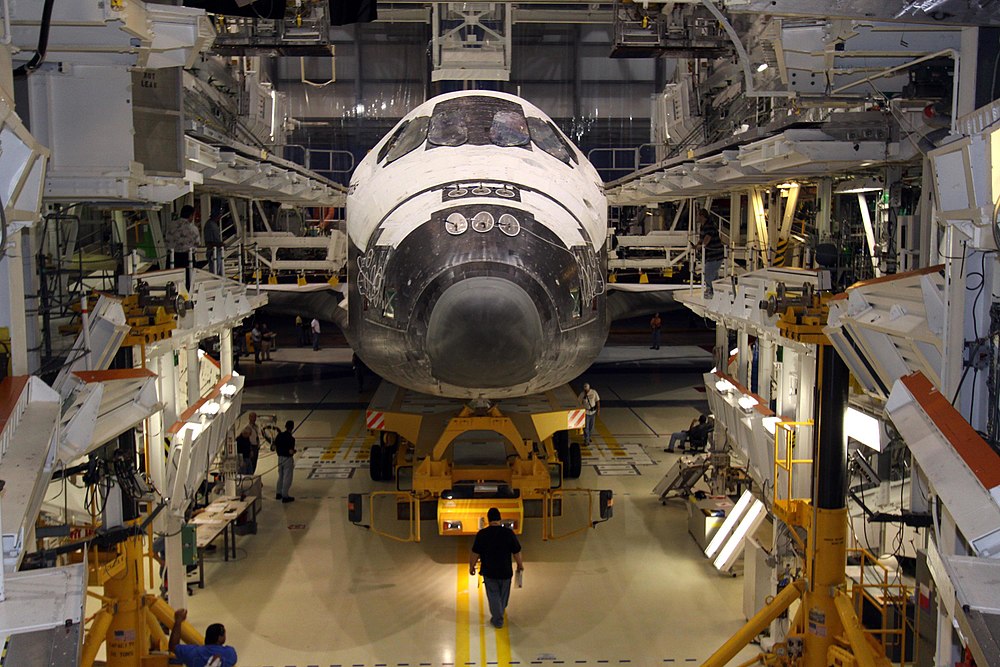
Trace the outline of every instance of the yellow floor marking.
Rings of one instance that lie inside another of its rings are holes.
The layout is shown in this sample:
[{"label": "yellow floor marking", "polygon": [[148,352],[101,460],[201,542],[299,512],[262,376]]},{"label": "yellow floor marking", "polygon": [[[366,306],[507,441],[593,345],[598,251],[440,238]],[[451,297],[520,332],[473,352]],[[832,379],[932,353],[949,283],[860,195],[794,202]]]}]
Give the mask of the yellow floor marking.
[{"label": "yellow floor marking", "polygon": [[495,664],[501,667],[510,667],[511,653],[509,633],[506,625],[501,629],[494,629],[489,622],[489,612],[484,583],[480,576],[469,576],[468,571],[468,552],[466,546],[459,546],[457,552],[456,643],[454,661],[455,667],[461,667],[469,663],[483,666]]},{"label": "yellow floor marking", "polygon": [[340,428],[329,444],[325,449],[320,460],[327,461],[335,460],[338,453],[344,441],[350,432],[356,427],[359,418],[361,414],[361,410],[352,410],[345,418]]},{"label": "yellow floor marking", "polygon": [[598,420],[595,425],[596,428],[603,438],[606,444],[608,449],[614,457],[626,457],[629,455],[621,446],[617,440],[610,431],[603,423],[602,421]]},{"label": "yellow floor marking", "polygon": [[479,612],[479,665],[487,665],[488,660],[486,631],[487,623],[484,622],[489,611],[484,611],[485,601],[485,587],[481,577],[476,577],[479,583],[477,587]]},{"label": "yellow floor marking", "polygon": [[455,665],[464,665],[470,661],[470,624],[469,620],[470,604],[470,582],[473,578],[469,576],[468,563],[468,553],[461,542],[458,546],[456,559],[458,563],[457,570],[456,621],[456,644],[454,660]]},{"label": "yellow floor marking", "polygon": [[505,617],[505,622],[503,628],[495,631],[496,637],[497,660],[500,667],[509,667],[511,659],[511,651],[509,634],[508,629],[508,625]]}]

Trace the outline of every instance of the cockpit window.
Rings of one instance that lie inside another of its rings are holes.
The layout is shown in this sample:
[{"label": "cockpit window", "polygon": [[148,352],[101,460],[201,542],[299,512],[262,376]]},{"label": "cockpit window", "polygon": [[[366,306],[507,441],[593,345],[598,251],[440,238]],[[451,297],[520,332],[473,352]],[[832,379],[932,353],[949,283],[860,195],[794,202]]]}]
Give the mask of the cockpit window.
[{"label": "cockpit window", "polygon": [[381,163],[385,158],[390,149],[394,146],[402,133],[409,125],[411,121],[406,121],[400,125],[400,126],[385,143],[381,148],[377,157],[377,162]]},{"label": "cockpit window", "polygon": [[465,114],[460,110],[455,109],[439,112],[435,111],[431,119],[428,137],[430,143],[434,145],[455,147],[465,144],[468,139],[468,129]]},{"label": "cockpit window", "polygon": [[494,97],[477,95],[457,98],[441,102],[434,106],[428,139],[431,146],[459,146],[467,144],[478,146],[493,144],[502,147],[530,147],[530,132],[521,105],[513,101]]},{"label": "cockpit window", "polygon": [[420,116],[406,123],[387,145],[391,144],[386,155],[388,164],[406,155],[421,145],[427,137],[430,119],[425,116]]},{"label": "cockpit window", "polygon": [[494,115],[490,131],[490,138],[493,144],[502,147],[522,146],[528,144],[530,139],[527,123],[523,113],[511,111],[498,111]]},{"label": "cockpit window", "polygon": [[575,155],[560,134],[551,123],[539,118],[532,117],[527,120],[530,131],[531,138],[537,146],[547,153],[569,165],[571,160],[575,161]]}]

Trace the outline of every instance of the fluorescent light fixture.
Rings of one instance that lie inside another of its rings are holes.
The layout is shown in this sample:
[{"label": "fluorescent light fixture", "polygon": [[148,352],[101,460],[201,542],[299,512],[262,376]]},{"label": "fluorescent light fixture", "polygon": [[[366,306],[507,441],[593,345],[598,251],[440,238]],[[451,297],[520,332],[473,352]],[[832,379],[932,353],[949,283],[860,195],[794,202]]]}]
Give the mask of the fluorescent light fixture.
[{"label": "fluorescent light fixture", "polygon": [[734,356],[738,354],[739,352],[739,348],[737,347],[730,350],[729,353],[730,356]]},{"label": "fluorescent light fixture", "polygon": [[232,371],[232,376],[233,378],[240,377],[242,377],[241,376],[236,370]]},{"label": "fluorescent light fixture", "polygon": [[854,178],[841,182],[834,190],[836,194],[854,194],[879,191],[884,190],[884,185],[879,179],[873,178]]},{"label": "fluorescent light fixture", "polygon": [[197,351],[198,353],[198,358],[200,359],[204,358],[204,357],[206,354],[204,350],[199,348]]},{"label": "fluorescent light fixture", "polygon": [[756,530],[765,517],[764,505],[760,500],[754,499],[753,503],[739,523],[729,539],[720,551],[718,556],[714,561],[715,567],[721,571],[728,571],[742,553],[744,545],[744,539],[750,532]]},{"label": "fluorescent light fixture", "polygon": [[799,184],[795,182],[784,182],[776,186],[779,190],[787,190],[799,187]]},{"label": "fluorescent light fixture", "polygon": [[716,388],[719,392],[724,394],[734,390],[735,386],[729,381],[725,379],[721,379],[716,382]]},{"label": "fluorescent light fixture", "polygon": [[220,392],[223,396],[227,397],[231,397],[236,394],[238,390],[232,383],[227,383],[220,388]]},{"label": "fluorescent light fixture", "polygon": [[705,555],[709,558],[713,558],[725,542],[732,531],[737,524],[739,519],[747,509],[754,499],[753,494],[749,491],[744,491],[740,498],[731,510],[723,523],[713,537],[705,551]]},{"label": "fluorescent light fixture", "polygon": [[765,62],[757,66],[756,70],[758,73],[763,72],[768,69],[769,65]]},{"label": "fluorescent light fixture", "polygon": [[713,374],[717,372],[717,366],[713,366],[713,367],[710,372],[711,373]]},{"label": "fluorescent light fixture", "polygon": [[271,104],[270,136],[272,139],[276,136],[277,130],[277,92],[273,88],[270,92]]},{"label": "fluorescent light fixture", "polygon": [[881,433],[881,425],[879,420],[849,406],[844,416],[844,431],[847,436],[877,451],[882,452]]},{"label": "fluorescent light fixture", "polygon": [[739,406],[742,410],[746,412],[750,412],[758,403],[757,399],[751,396],[747,395],[742,395],[737,401]]},{"label": "fluorescent light fixture", "polygon": [[781,420],[776,416],[767,416],[762,419],[762,424],[765,429],[772,435],[774,435],[776,431],[776,424]]},{"label": "fluorescent light fixture", "polygon": [[199,413],[205,415],[213,416],[219,413],[221,409],[221,405],[215,401],[209,401],[200,407]]}]

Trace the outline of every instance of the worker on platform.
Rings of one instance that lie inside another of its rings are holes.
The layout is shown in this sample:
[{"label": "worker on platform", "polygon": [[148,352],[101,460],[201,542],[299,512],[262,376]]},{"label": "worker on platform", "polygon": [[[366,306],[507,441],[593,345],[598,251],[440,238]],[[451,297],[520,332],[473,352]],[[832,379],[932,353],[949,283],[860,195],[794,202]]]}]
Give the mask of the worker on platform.
[{"label": "worker on platform", "polygon": [[214,209],[210,215],[209,220],[205,223],[203,231],[204,241],[206,248],[208,270],[220,276],[224,274],[223,263],[224,243],[221,228],[221,223],[222,211],[218,209]]},{"label": "worker on platform", "polygon": [[651,341],[650,349],[658,350],[660,347],[662,320],[658,312],[654,314],[650,321]]},{"label": "worker on platform", "polygon": [[187,619],[187,609],[180,609],[175,612],[174,623],[169,637],[168,648],[175,657],[171,664],[179,664],[188,667],[234,667],[237,662],[237,653],[233,647],[225,645],[226,637],[225,627],[219,623],[209,625],[205,634],[205,645],[180,644],[182,623]]},{"label": "worker on platform", "polygon": [[289,495],[294,469],[295,441],[293,434],[294,423],[291,419],[285,422],[285,430],[277,435],[274,440],[274,446],[278,459],[278,477],[275,497],[285,503],[294,502],[294,498]]},{"label": "worker on platform", "polygon": [[704,294],[705,298],[712,298],[714,291],[714,282],[719,276],[725,255],[725,249],[720,237],[718,226],[712,219],[710,213],[702,207],[697,213],[699,229],[699,241],[696,247],[704,249],[703,281],[705,288]]},{"label": "worker on platform", "polygon": [[200,245],[201,235],[195,220],[195,208],[190,205],[184,205],[181,210],[178,218],[171,220],[164,235],[167,248],[174,252],[173,263],[174,267],[182,268],[190,266],[191,253]]},{"label": "worker on platform", "polygon": [[494,507],[488,510],[487,515],[488,525],[477,533],[472,548],[470,558],[470,575],[476,575],[476,563],[481,562],[480,573],[483,577],[491,618],[490,623],[497,629],[503,628],[505,610],[508,603],[513,572],[511,565],[511,557],[516,561],[519,574],[524,570],[520,544],[512,529],[501,525],[501,514],[498,508]]},{"label": "worker on platform", "polygon": [[584,383],[583,390],[579,396],[580,405],[585,409],[585,422],[583,434],[584,441],[584,445],[590,445],[597,414],[599,414],[600,404],[600,398],[596,390],[592,389],[589,383]]}]

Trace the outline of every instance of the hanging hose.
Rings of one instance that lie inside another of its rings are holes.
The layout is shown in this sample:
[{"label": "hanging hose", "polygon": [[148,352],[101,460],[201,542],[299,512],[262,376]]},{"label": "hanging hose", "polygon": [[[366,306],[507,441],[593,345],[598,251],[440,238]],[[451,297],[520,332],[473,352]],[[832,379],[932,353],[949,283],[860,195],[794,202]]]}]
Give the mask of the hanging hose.
[{"label": "hanging hose", "polygon": [[42,13],[39,36],[38,46],[34,55],[28,62],[14,69],[13,74],[15,77],[24,76],[37,69],[43,62],[46,54],[54,0],[45,0]]},{"label": "hanging hose", "polygon": [[0,201],[0,261],[2,261],[6,254],[8,240],[7,219],[6,220],[5,206],[1,198]]}]

